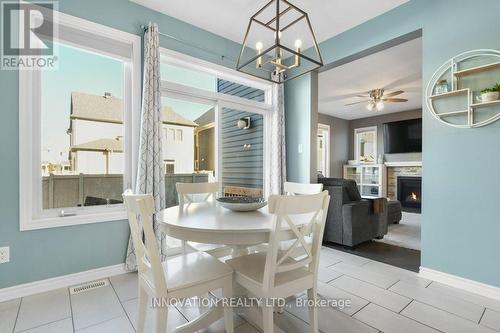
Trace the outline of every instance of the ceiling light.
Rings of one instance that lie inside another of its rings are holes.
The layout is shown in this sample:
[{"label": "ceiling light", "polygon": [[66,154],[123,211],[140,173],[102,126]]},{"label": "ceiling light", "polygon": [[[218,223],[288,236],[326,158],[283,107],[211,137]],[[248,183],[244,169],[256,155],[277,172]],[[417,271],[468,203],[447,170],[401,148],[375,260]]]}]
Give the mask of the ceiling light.
[{"label": "ceiling light", "polygon": [[[251,17],[243,40],[241,52],[237,62],[237,70],[276,83],[282,83],[288,80],[309,72],[323,66],[323,62],[315,36],[307,13],[285,0],[272,0]],[[303,40],[307,41],[307,52],[302,52]],[[251,43],[257,41],[254,49]],[[263,48],[266,43],[266,49]]]},{"label": "ceiling light", "polygon": [[384,105],[383,101],[378,101],[375,106],[377,107],[375,108],[379,111],[383,110],[385,105]]},{"label": "ceiling light", "polygon": [[372,111],[374,109],[375,105],[373,102],[369,102],[371,103],[367,104],[366,108],[368,109],[366,110]]}]

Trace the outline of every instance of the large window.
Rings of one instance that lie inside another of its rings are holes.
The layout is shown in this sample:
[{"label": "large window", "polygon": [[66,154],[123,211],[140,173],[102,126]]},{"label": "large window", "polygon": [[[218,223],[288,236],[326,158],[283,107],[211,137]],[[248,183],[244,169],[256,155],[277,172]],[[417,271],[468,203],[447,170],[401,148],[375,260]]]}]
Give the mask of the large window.
[{"label": "large window", "polygon": [[[183,122],[183,142],[166,142],[163,153],[176,155],[175,172],[181,182],[190,173],[201,176],[196,181],[220,181],[220,195],[231,196],[239,195],[256,196],[266,196],[266,188],[268,140],[266,135],[269,116],[274,109],[271,103],[272,84],[258,80],[250,79],[239,73],[169,51],[163,49],[161,73],[162,80],[163,108],[170,109],[174,116]],[[191,137],[195,138],[191,146]]]},{"label": "large window", "polygon": [[125,213],[121,196],[125,188],[130,187],[134,169],[132,145],[137,135],[133,129],[140,103],[140,90],[137,80],[140,80],[140,41],[139,37],[66,15],[60,14],[58,18],[59,38],[53,42],[58,52],[58,63],[56,68],[20,72],[20,126],[21,230],[124,219]]}]

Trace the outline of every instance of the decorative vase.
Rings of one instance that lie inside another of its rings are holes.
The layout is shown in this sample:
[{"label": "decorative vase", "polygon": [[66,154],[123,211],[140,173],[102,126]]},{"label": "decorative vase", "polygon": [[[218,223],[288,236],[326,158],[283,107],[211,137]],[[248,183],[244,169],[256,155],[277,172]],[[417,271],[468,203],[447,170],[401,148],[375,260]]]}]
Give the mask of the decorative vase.
[{"label": "decorative vase", "polygon": [[476,97],[477,100],[482,103],[487,102],[489,102],[497,100],[499,98],[499,94],[500,94],[498,91],[493,91],[495,92],[489,92],[483,93],[479,96]]}]

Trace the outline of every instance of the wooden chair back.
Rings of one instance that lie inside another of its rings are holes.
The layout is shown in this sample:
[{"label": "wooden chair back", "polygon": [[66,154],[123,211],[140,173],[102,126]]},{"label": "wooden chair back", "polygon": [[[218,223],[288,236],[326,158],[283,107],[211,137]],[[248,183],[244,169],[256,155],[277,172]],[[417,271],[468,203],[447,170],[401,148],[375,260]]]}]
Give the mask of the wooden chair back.
[{"label": "wooden chair back", "polygon": [[212,199],[215,202],[217,191],[218,193],[219,188],[219,182],[209,182],[207,183],[176,183],[176,187],[178,194],[179,206],[182,207],[187,204],[191,203],[196,202],[194,195],[199,194],[207,194],[201,201],[207,202]]},{"label": "wooden chair back", "polygon": [[285,182],[284,185],[284,190],[285,194],[290,195],[297,195],[316,194],[321,193],[323,189],[323,184],[310,184],[291,182]]},{"label": "wooden chair back", "polygon": [[139,279],[145,280],[148,286],[158,295],[166,295],[167,291],[167,282],[165,276],[155,235],[153,229],[154,197],[150,194],[134,194],[126,192],[122,194],[127,211],[129,224],[137,261]]},{"label": "wooden chair back", "polygon": [[[274,286],[275,274],[292,271],[300,268],[305,267],[317,277],[318,271],[319,259],[329,202],[329,196],[328,191],[324,191],[318,194],[294,196],[270,196],[269,201],[269,212],[274,215],[274,222],[273,229],[270,235],[263,280],[264,288],[269,290]],[[293,245],[283,252],[279,251],[283,233],[286,230],[290,230],[292,234]],[[302,249],[304,255],[295,261],[297,249]],[[309,222],[305,223],[297,223],[293,221],[299,217]],[[307,244],[305,237],[308,236],[312,238],[312,245]]]}]

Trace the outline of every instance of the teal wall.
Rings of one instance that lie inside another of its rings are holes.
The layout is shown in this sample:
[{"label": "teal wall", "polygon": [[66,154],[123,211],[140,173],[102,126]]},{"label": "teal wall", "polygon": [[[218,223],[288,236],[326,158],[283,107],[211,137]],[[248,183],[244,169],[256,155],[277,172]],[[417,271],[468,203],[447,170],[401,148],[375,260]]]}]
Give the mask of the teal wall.
[{"label": "teal wall", "polygon": [[[286,82],[284,90],[285,92],[285,116],[286,138],[287,180],[289,181],[309,183],[311,170],[311,130],[312,126],[311,117],[312,112],[313,84],[314,77],[310,73]],[[299,145],[302,145],[302,152],[299,152]]]},{"label": "teal wall", "polygon": [[[0,265],[0,288],[120,263],[124,261],[129,230],[126,221],[107,222],[77,226],[19,232],[18,117],[18,73],[14,71],[0,71],[0,143],[0,172],[2,188],[0,194],[0,246],[10,246],[10,263]],[[108,0],[104,1],[94,0],[64,0],[59,2],[60,11],[72,15],[138,35],[142,35],[139,26],[150,21],[158,23],[160,30],[220,54],[228,55],[223,59],[210,53],[161,37],[162,46],[196,57],[233,68],[240,48],[238,44],[207,32],[188,24],[124,0]]]},{"label": "teal wall", "polygon": [[[474,129],[456,129],[438,122],[424,107],[423,114],[423,210],[422,235],[422,266],[436,270],[500,287],[500,267],[497,263],[498,243],[500,232],[500,211],[498,207],[498,193],[500,186],[500,121],[485,127]],[[425,85],[432,74],[440,65],[453,56],[467,50],[483,48],[500,49],[499,29],[500,0],[412,0],[407,3],[320,44],[325,63],[329,63],[402,35],[423,28],[423,81]],[[296,92],[305,97],[308,93]]]}]

